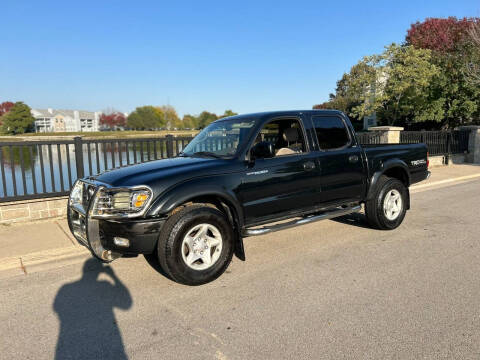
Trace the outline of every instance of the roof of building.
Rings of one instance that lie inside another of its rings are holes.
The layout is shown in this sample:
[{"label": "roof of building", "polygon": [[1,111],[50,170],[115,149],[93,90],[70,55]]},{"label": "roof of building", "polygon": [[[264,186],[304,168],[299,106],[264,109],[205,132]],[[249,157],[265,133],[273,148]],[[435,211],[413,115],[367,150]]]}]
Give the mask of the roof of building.
[{"label": "roof of building", "polygon": [[[74,118],[74,111],[76,110],[54,109],[32,109],[33,115],[36,118],[50,118],[58,116],[56,115],[61,115],[70,117]],[[81,119],[94,119],[95,117],[95,112],[88,111],[78,110],[80,120]]]}]

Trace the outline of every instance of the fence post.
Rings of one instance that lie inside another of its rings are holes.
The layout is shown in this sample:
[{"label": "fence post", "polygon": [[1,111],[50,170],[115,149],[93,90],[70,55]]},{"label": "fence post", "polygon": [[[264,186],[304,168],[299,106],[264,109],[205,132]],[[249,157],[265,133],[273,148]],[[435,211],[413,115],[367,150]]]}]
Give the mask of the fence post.
[{"label": "fence post", "polygon": [[77,136],[78,137],[74,137],[74,148],[75,152],[76,168],[77,178],[83,178],[84,176],[84,170],[83,153],[82,138]]},{"label": "fence post", "polygon": [[448,166],[451,153],[451,143],[452,133],[453,132],[449,131],[447,133],[447,153],[445,155],[445,164]]},{"label": "fence post", "polygon": [[173,135],[166,135],[166,146],[167,158],[172,158],[173,156]]},{"label": "fence post", "polygon": [[469,130],[470,132],[469,136],[468,153],[466,159],[467,162],[480,164],[480,126],[462,126],[459,130]]},{"label": "fence post", "polygon": [[383,136],[382,143],[396,144],[400,143],[400,132],[404,130],[404,128],[402,127],[388,126],[379,126],[375,127],[369,127],[368,130],[371,131],[379,131]]}]

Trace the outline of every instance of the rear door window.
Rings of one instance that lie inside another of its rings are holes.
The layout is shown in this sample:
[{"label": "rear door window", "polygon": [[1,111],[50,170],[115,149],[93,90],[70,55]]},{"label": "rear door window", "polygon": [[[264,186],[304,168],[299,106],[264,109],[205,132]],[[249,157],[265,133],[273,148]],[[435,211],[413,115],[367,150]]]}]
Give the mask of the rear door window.
[{"label": "rear door window", "polygon": [[340,117],[336,116],[313,116],[312,119],[320,148],[323,150],[329,150],[342,148],[350,144],[350,138],[346,127],[344,121]]}]

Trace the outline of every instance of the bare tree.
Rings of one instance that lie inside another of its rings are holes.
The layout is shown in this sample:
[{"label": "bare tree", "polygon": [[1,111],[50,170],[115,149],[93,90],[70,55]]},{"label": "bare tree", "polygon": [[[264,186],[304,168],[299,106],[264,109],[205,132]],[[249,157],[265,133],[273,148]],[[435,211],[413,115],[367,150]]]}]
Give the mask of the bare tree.
[{"label": "bare tree", "polygon": [[468,30],[468,34],[475,48],[475,53],[473,57],[470,61],[467,68],[469,77],[471,81],[477,84],[480,84],[480,20],[477,19],[476,21],[472,23],[470,29]]}]

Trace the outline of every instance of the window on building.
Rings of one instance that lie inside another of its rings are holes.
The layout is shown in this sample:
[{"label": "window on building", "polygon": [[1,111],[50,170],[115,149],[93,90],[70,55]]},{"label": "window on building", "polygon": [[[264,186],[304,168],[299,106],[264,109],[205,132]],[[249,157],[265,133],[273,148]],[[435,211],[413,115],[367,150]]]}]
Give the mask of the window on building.
[{"label": "window on building", "polygon": [[349,144],[350,140],[348,132],[344,122],[340,117],[336,116],[315,116],[312,118],[316,132],[319,145],[322,150],[328,150],[341,148]]}]

